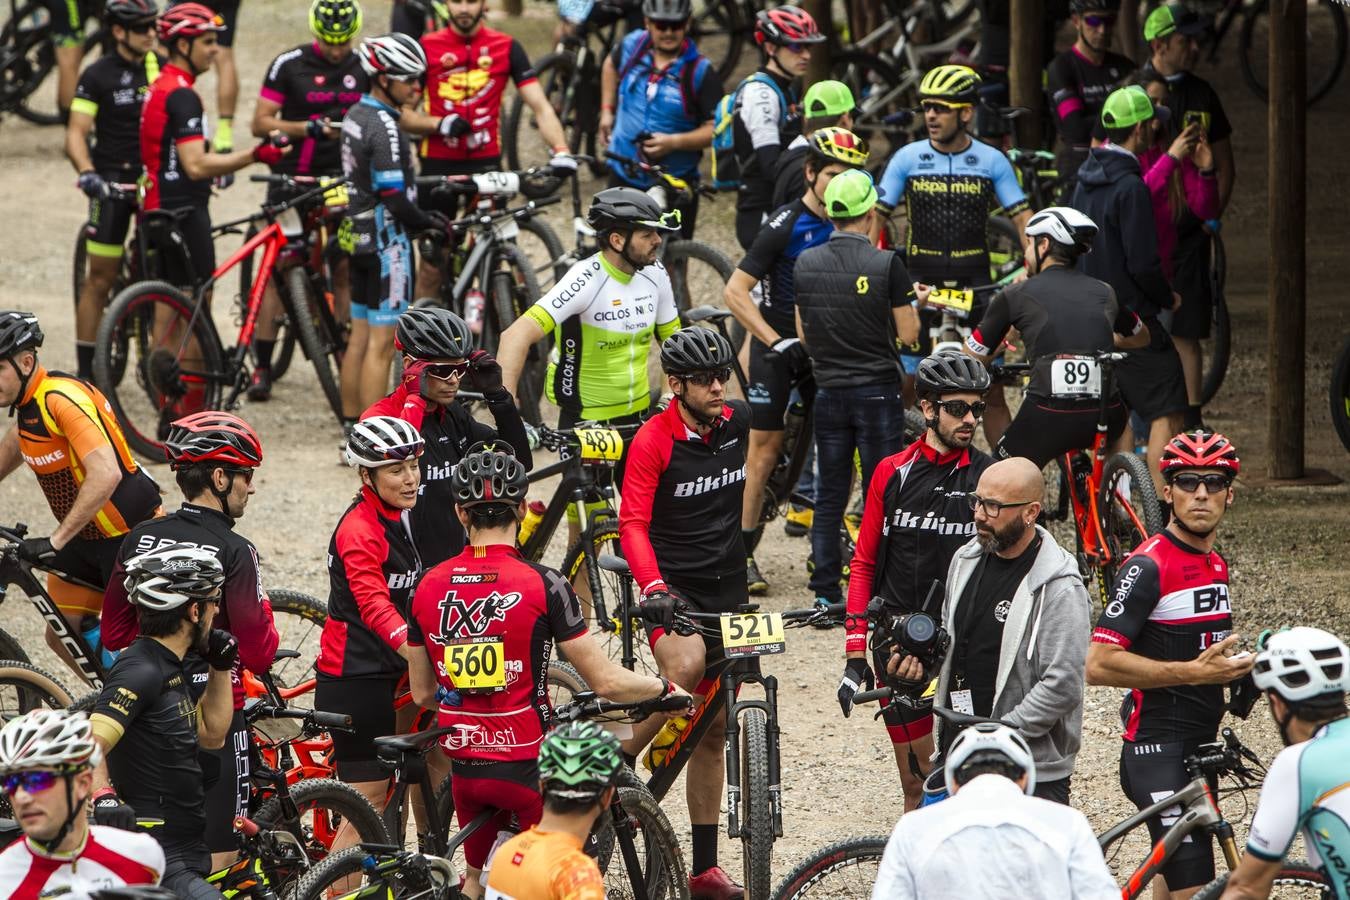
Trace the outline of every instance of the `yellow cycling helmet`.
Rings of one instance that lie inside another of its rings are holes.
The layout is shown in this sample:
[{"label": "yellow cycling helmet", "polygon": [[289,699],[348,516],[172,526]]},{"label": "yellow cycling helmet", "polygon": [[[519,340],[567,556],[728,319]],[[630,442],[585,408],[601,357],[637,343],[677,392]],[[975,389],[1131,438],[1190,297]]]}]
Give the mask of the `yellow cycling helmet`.
[{"label": "yellow cycling helmet", "polygon": [[828,161],[841,163],[850,167],[859,168],[865,167],[869,158],[869,149],[867,141],[847,129],[838,126],[819,129],[811,133],[808,138],[809,150],[818,157]]},{"label": "yellow cycling helmet", "polygon": [[954,104],[973,104],[977,98],[977,92],[982,82],[980,76],[973,70],[965,66],[950,64],[940,66],[928,72],[922,80],[919,89],[919,95],[922,100],[936,100]]}]

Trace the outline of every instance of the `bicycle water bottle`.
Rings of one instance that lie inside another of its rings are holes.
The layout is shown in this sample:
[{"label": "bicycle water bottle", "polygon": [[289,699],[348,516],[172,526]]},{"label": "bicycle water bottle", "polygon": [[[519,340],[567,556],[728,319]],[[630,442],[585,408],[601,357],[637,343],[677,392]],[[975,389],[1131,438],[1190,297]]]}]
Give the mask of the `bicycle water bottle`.
[{"label": "bicycle water bottle", "polygon": [[99,662],[105,670],[109,669],[120,653],[103,648],[101,637],[101,622],[97,617],[88,616],[81,620],[80,628],[83,639],[93,655]]},{"label": "bicycle water bottle", "polygon": [[535,500],[528,502],[526,514],[521,523],[517,540],[518,546],[524,546],[533,534],[544,515],[546,508],[542,501]]},{"label": "bicycle water bottle", "polygon": [[666,723],[653,739],[650,746],[643,757],[643,765],[649,771],[653,771],[662,764],[680,736],[689,725],[690,719],[684,715],[670,720]]},{"label": "bicycle water bottle", "polygon": [[486,298],[481,290],[471,289],[465,294],[464,307],[465,312],[464,319],[472,334],[481,334]]},{"label": "bicycle water bottle", "polygon": [[786,412],[785,417],[783,448],[787,452],[792,452],[797,437],[805,421],[806,411],[805,406],[798,398],[790,404]]}]

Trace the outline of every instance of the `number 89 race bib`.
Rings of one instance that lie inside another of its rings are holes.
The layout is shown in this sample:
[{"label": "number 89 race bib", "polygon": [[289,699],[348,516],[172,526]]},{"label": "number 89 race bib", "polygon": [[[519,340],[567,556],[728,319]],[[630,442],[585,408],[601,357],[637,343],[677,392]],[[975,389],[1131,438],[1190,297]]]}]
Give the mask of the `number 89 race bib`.
[{"label": "number 89 race bib", "polygon": [[1078,356],[1065,356],[1053,360],[1050,369],[1052,397],[1062,399],[1099,398],[1101,390],[1101,374],[1099,364],[1093,358]]}]

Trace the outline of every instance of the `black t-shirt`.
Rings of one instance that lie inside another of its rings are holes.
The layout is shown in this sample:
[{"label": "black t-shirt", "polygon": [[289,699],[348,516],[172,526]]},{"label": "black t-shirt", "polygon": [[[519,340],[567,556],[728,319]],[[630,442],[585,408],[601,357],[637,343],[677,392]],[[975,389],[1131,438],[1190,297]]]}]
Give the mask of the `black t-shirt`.
[{"label": "black t-shirt", "polygon": [[778,168],[773,190],[772,208],[776,209],[794,200],[800,199],[805,193],[806,185],[803,167],[804,161],[810,149],[804,138],[798,137],[779,155]]},{"label": "black t-shirt", "polygon": [[774,211],[739,264],[738,269],[764,282],[764,299],[759,311],[766,322],[782,336],[795,335],[794,295],[794,269],[797,258],[807,249],[824,243],[833,231],[833,225],[811,213],[800,198]]},{"label": "black t-shirt", "polygon": [[956,610],[953,640],[953,689],[970,689],[974,716],[989,716],[992,712],[1003,631],[1016,590],[1033,565],[1042,541],[1038,535],[1025,551],[1016,558],[1006,559],[994,553],[985,553],[968,581]]},{"label": "black t-shirt", "polygon": [[91,115],[94,120],[91,148],[91,157],[95,169],[104,176],[122,177],[129,181],[136,180],[142,169],[139,132],[141,109],[149,90],[150,77],[157,76],[160,62],[153,52],[141,61],[126,60],[120,53],[113,52],[103,56],[91,64],[81,73],[71,110]]},{"label": "black t-shirt", "polygon": [[[279,118],[288,121],[303,121],[326,118],[338,123],[368,88],[368,79],[355,52],[335,66],[322,56],[315,43],[294,48],[278,56],[269,67],[260,91],[262,98],[280,105]],[[296,142],[296,149],[273,168],[274,173],[341,175],[340,140],[336,135],[331,139],[306,137]]]}]

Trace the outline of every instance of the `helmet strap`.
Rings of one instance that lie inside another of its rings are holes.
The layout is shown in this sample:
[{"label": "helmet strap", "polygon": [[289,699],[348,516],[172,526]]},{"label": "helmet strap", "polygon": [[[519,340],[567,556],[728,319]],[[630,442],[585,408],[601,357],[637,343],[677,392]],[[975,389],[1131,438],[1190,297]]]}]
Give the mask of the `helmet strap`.
[{"label": "helmet strap", "polygon": [[27,391],[27,386],[37,368],[35,360],[34,369],[26,374],[21,371],[13,355],[4,358],[4,362],[8,363],[13,368],[19,383],[19,388],[14,401],[9,408],[9,417],[13,418]]},{"label": "helmet strap", "polygon": [[[721,416],[708,416],[698,411],[685,400],[683,393],[678,393],[674,395],[681,406],[682,406],[700,427],[710,429],[714,428]],[[680,380],[687,392],[687,381],[685,377],[681,375]]]},{"label": "helmet strap", "polygon": [[635,273],[646,266],[640,263],[629,256],[628,250],[632,235],[632,230],[630,229],[626,232],[615,229],[612,233],[621,233],[624,237],[624,243],[618,252],[621,259],[631,267]]},{"label": "helmet strap", "polygon": [[[208,485],[210,491],[220,503],[221,512],[233,522],[235,518],[229,508],[228,498],[232,494],[237,473],[222,467],[217,466],[212,468],[211,476]],[[215,484],[214,473],[217,468],[225,472],[228,480],[227,487],[223,490],[217,489]]]}]

